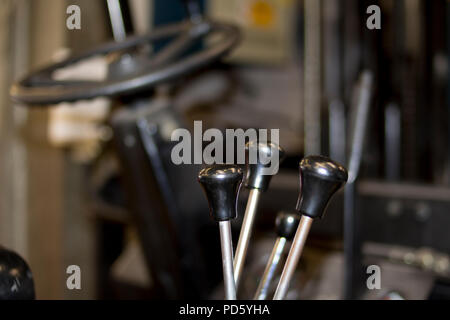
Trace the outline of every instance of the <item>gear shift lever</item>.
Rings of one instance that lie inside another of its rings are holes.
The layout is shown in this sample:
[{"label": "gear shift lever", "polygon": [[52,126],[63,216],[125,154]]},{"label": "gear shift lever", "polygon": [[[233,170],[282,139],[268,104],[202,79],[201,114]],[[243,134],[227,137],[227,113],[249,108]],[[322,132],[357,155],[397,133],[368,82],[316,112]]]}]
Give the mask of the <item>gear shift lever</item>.
[{"label": "gear shift lever", "polygon": [[[256,213],[259,197],[261,193],[267,191],[272,175],[267,175],[265,171],[269,166],[268,164],[264,164],[264,159],[269,159],[280,162],[284,155],[284,151],[277,144],[269,142],[267,143],[252,141],[246,144],[246,152],[248,161],[246,182],[245,185],[250,191],[239,238],[234,261],[234,275],[236,287],[238,287],[245,261],[247,251]],[[250,159],[251,155],[257,155],[256,163],[250,163]]]},{"label": "gear shift lever", "polygon": [[237,199],[242,181],[243,177],[242,170],[236,166],[230,165],[212,165],[200,171],[198,178],[199,183],[201,184],[208,200],[210,210],[210,214],[213,219],[219,223],[222,255],[223,272],[225,291],[225,296],[227,300],[236,300],[236,288],[234,279],[233,260],[233,251],[231,231],[230,220],[235,219],[237,215]]},{"label": "gear shift lever", "polygon": [[281,256],[288,241],[292,240],[295,234],[300,218],[299,214],[279,212],[277,216],[276,221],[276,231],[278,236],[267,264],[254,298],[256,300],[265,300],[267,297],[269,288],[278,266]]},{"label": "gear shift lever", "polygon": [[276,291],[274,296],[274,300],[281,300],[285,298],[290,282],[296,268],[308,235],[311,226],[314,219],[321,219],[332,196],[347,182],[348,176],[347,170],[341,165],[326,157],[320,156],[309,156],[300,161],[300,184],[301,190],[297,205],[297,210],[302,216],[285,265]]}]

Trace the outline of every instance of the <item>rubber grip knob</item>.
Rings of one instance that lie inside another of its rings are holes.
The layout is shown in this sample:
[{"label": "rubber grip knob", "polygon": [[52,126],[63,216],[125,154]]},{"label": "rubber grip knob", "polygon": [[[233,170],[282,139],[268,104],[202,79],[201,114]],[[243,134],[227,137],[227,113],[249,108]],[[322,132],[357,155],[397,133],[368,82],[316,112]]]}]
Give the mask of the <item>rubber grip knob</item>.
[{"label": "rubber grip knob", "polygon": [[198,180],[204,191],[208,200],[211,217],[216,221],[225,221],[237,218],[237,200],[243,177],[242,169],[234,165],[213,165],[201,170],[198,177]]},{"label": "rubber grip knob", "polygon": [[[246,146],[247,169],[245,187],[251,189],[257,189],[263,192],[267,190],[273,174],[263,174],[273,165],[279,166],[284,157],[284,150],[275,143],[271,142],[264,142],[251,141]],[[270,159],[271,162],[264,164],[263,162]],[[276,164],[272,162],[276,160]]]},{"label": "rubber grip knob", "polygon": [[294,237],[300,220],[300,215],[297,213],[289,213],[281,212],[277,214],[276,223],[276,230],[278,237],[283,237],[291,241]]},{"label": "rubber grip knob", "polygon": [[297,204],[297,210],[302,214],[314,218],[322,218],[329,202],[333,195],[347,182],[348,176],[347,170],[340,164],[324,156],[308,156],[301,161],[299,165],[300,173],[300,193]]},{"label": "rubber grip knob", "polygon": [[16,253],[7,249],[0,247],[0,300],[35,300],[35,292],[33,276],[29,267],[25,260]]}]

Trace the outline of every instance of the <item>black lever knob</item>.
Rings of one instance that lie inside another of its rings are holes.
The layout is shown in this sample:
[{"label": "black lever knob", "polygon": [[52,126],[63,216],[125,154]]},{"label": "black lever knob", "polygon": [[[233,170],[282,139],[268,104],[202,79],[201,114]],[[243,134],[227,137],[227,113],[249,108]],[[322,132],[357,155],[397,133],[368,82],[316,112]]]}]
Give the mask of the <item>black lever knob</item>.
[{"label": "black lever knob", "polygon": [[35,293],[34,282],[30,268],[23,258],[14,252],[0,247],[0,300],[35,300]]},{"label": "black lever knob", "polygon": [[238,167],[233,165],[212,165],[200,171],[198,179],[207,197],[209,205],[211,217],[216,221],[227,221],[236,218],[237,214],[236,205],[237,207],[237,199],[243,176],[242,170]]},{"label": "black lever knob", "polygon": [[[245,186],[250,189],[257,189],[263,192],[267,190],[273,174],[265,174],[273,163],[274,160],[277,167],[284,157],[284,150],[276,144],[272,142],[262,143],[264,142],[251,141],[246,144],[247,170]],[[270,159],[271,162],[264,164],[260,156],[260,152],[264,159]]]},{"label": "black lever knob", "polygon": [[277,214],[276,223],[276,231],[278,236],[286,238],[288,240],[292,240],[294,237],[300,220],[300,216],[296,213],[289,213],[281,212]]},{"label": "black lever knob", "polygon": [[302,214],[314,218],[322,218],[328,204],[333,195],[347,182],[348,176],[347,170],[340,164],[324,156],[309,156],[300,161],[300,195],[297,204],[297,210]]}]

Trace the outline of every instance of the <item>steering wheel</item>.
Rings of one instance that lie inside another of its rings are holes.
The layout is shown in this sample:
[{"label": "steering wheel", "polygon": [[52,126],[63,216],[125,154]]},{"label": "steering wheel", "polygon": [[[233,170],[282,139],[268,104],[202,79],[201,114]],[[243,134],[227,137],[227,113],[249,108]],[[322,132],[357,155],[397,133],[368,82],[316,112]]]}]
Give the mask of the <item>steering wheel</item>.
[{"label": "steering wheel", "polygon": [[[225,55],[239,42],[240,36],[238,28],[229,24],[214,22],[202,19],[191,19],[183,22],[159,27],[149,34],[129,37],[123,41],[106,43],[92,50],[68,58],[63,61],[44,68],[33,73],[12,85],[10,93],[13,100],[30,105],[37,105],[54,104],[62,102],[71,102],[83,99],[90,99],[101,96],[111,97],[135,93],[190,73],[216,61]],[[137,62],[133,68],[126,68],[117,72],[110,72],[105,80],[97,81],[75,80],[54,80],[53,75],[56,70],[73,65],[89,58],[100,55],[108,55],[113,53],[121,54],[121,57],[132,57]],[[172,39],[167,45],[153,55],[138,53],[141,49],[149,44],[166,39]],[[188,51],[195,44],[207,37],[212,39],[207,46],[192,53]]]}]

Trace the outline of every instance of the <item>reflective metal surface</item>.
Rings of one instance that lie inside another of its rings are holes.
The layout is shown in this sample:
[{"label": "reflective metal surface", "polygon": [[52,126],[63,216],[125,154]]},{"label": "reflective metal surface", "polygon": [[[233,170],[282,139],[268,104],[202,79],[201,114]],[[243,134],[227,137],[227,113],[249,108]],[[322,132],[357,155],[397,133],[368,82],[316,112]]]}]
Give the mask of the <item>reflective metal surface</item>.
[{"label": "reflective metal surface", "polygon": [[285,265],[276,291],[273,300],[283,300],[289,288],[290,282],[297,266],[299,260],[301,256],[305,243],[310,230],[313,220],[312,218],[303,215],[300,221],[299,226],[294,239]]},{"label": "reflective metal surface", "polygon": [[234,276],[237,288],[238,287],[241,274],[244,267],[245,260],[250,239],[252,229],[254,222],[255,216],[257,209],[258,200],[261,193],[258,189],[251,189],[250,192],[248,201],[240,234],[236,251],[236,256],[234,262],[234,266],[235,272]]},{"label": "reflective metal surface", "polygon": [[284,150],[276,144],[272,142],[262,142],[252,141],[246,144],[246,151],[248,167],[246,179],[246,188],[259,189],[262,191],[267,191],[272,175],[263,174],[266,168],[270,167],[273,162],[278,168],[280,163],[284,157]]},{"label": "reflective metal surface", "polygon": [[287,240],[291,240],[294,238],[300,219],[300,215],[297,213],[289,213],[281,212],[277,214],[276,223],[276,230],[278,237],[283,237],[287,239]]},{"label": "reflective metal surface", "polygon": [[279,237],[276,241],[271,254],[263,275],[261,279],[255,295],[254,300],[266,300],[267,298],[268,292],[276,271],[287,241],[287,239],[283,237]]},{"label": "reflective metal surface", "polygon": [[115,41],[123,41],[126,37],[125,25],[124,22],[121,8],[119,0],[107,0],[107,5],[110,18],[113,35]]},{"label": "reflective metal surface", "polygon": [[320,156],[309,156],[300,161],[300,183],[301,191],[297,205],[297,209],[300,213],[313,218],[320,218],[322,217],[331,198],[346,182],[348,177],[347,170],[341,165],[326,157]]},{"label": "reflective metal surface", "polygon": [[232,165],[212,165],[200,171],[198,178],[198,180],[204,191],[208,200],[211,217],[216,221],[225,221],[235,219],[237,215],[237,199],[242,181],[243,177],[242,170],[236,166]]},{"label": "reflective metal surface", "polygon": [[225,298],[228,300],[236,300],[236,288],[234,279],[233,262],[233,256],[232,239],[230,221],[219,221],[220,234],[221,246],[222,257],[223,273],[225,292]]}]

